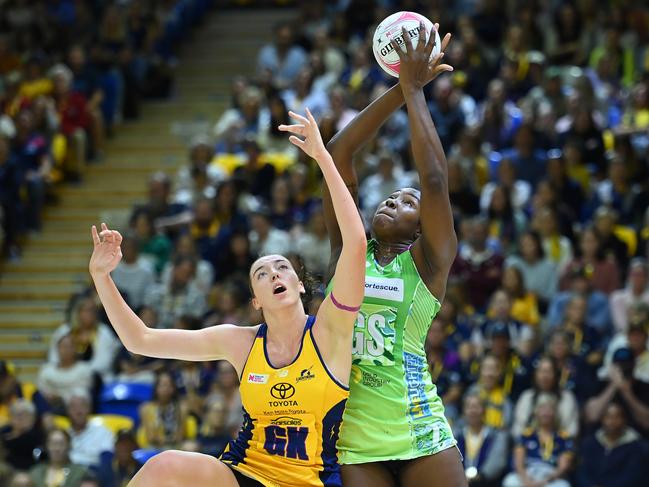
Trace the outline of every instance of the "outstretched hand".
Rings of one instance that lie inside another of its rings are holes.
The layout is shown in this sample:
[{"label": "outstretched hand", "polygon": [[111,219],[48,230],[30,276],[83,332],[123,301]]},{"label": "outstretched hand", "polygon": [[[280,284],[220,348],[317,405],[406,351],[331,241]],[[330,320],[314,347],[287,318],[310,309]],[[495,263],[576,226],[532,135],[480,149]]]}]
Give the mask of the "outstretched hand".
[{"label": "outstretched hand", "polygon": [[107,275],[115,269],[122,257],[121,247],[122,237],[118,231],[113,230],[109,230],[106,224],[102,222],[100,234],[93,224],[91,231],[94,246],[89,265],[89,272],[94,276]]},{"label": "outstretched hand", "polygon": [[313,116],[308,108],[306,108],[306,118],[289,110],[289,115],[300,123],[289,125],[279,125],[278,130],[294,134],[289,137],[290,142],[304,151],[308,155],[317,161],[324,155],[328,153],[324,144],[317,124]]},{"label": "outstretched hand", "polygon": [[403,89],[404,88],[420,89],[441,74],[445,72],[453,71],[453,67],[448,64],[441,64],[445,51],[451,38],[451,34],[447,33],[442,40],[440,53],[431,60],[431,56],[435,43],[435,33],[439,29],[439,24],[434,24],[434,30],[429,33],[428,40],[426,40],[426,30],[422,21],[419,27],[419,35],[416,47],[413,48],[411,38],[404,26],[402,28],[403,44],[405,47],[405,51],[397,43],[395,39],[391,39],[391,44],[400,59],[400,70],[399,81]]}]

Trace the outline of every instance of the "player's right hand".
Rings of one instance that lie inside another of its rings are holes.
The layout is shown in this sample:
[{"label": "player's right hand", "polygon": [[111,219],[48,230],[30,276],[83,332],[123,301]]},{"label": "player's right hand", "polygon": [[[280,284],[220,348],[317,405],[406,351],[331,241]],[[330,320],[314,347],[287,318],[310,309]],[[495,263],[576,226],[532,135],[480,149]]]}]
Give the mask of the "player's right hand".
[{"label": "player's right hand", "polygon": [[122,257],[121,247],[122,237],[118,231],[113,230],[109,230],[106,224],[102,222],[100,234],[93,224],[91,231],[94,247],[90,260],[89,267],[90,274],[94,277],[107,275],[114,270],[119,263]]},{"label": "player's right hand", "polygon": [[306,110],[306,118],[289,110],[289,115],[300,123],[289,125],[279,125],[278,130],[294,134],[289,137],[289,141],[301,149],[309,156],[318,161],[328,153],[324,144],[316,121],[307,107]]}]

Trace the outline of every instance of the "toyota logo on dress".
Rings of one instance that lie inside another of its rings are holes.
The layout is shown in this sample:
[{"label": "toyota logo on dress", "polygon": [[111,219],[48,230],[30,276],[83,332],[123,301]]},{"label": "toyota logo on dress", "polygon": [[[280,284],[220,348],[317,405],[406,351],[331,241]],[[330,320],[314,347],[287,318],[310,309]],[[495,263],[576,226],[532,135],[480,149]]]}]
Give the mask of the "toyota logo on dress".
[{"label": "toyota logo on dress", "polygon": [[287,399],[292,397],[295,393],[295,388],[291,384],[287,383],[278,383],[273,385],[270,392],[273,397],[277,399]]}]

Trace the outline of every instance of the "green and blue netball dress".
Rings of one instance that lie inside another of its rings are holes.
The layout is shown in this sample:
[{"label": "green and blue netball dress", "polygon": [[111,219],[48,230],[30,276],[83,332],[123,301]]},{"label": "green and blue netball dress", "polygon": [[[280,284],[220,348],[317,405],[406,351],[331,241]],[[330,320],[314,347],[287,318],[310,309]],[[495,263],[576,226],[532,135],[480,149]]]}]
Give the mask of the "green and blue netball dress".
[{"label": "green and blue netball dress", "polygon": [[352,354],[353,358],[350,380],[350,394],[343,416],[343,421],[337,446],[341,465],[393,460],[406,460],[437,453],[456,444],[449,425],[444,415],[444,407],[429,373],[424,347],[427,332],[433,318],[440,309],[440,302],[430,292],[421,279],[409,250],[399,255],[385,267],[381,267],[374,259],[375,240],[370,240],[367,248],[365,295],[354,331]]}]

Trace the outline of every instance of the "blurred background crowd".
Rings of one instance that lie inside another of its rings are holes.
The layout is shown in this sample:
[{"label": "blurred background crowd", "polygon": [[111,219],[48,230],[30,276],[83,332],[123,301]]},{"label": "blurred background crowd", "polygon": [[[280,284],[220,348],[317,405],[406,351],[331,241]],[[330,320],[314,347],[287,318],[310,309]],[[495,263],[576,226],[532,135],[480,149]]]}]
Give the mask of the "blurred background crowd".
[{"label": "blurred background crowd", "polygon": [[[649,265],[649,8],[644,1],[548,0],[435,0],[296,1],[294,20],[274,26],[274,40],[259,50],[255,77],[232,76],[231,108],[214,116],[213,131],[193,136],[184,166],[176,173],[152,173],[146,202],[133,208],[122,246],[124,258],[112,276],[120,290],[148,327],[194,329],[226,322],[249,326],[262,320],[249,303],[248,270],[257,255],[277,253],[289,256],[301,273],[307,271],[315,283],[310,312],[321,302],[329,245],[320,202],[321,180],[315,163],[296,150],[276,127],[288,121],[288,110],[303,112],[307,106],[318,119],[325,142],[393,83],[374,61],[370,44],[376,24],[395,10],[412,10],[423,14],[454,34],[444,60],[456,69],[426,87],[430,111],[448,157],[449,189],[460,244],[441,311],[431,325],[425,346],[432,376],[453,426],[472,486],[546,485],[529,481],[550,471],[554,486],[640,486],[649,471]],[[62,180],[77,181],[81,165],[101,160],[104,139],[119,120],[137,116],[140,99],[170,94],[175,45],[209,1],[32,2],[1,1],[0,30],[0,192],[6,256],[16,258],[21,232],[38,231],[40,209],[48,200],[48,189]],[[120,345],[92,288],[70,298],[67,321],[53,333],[48,357],[35,384],[20,383],[8,362],[0,362],[0,476],[11,486],[123,486],[147,457],[169,447],[218,454],[242,421],[237,374],[227,363],[180,363],[134,356]],[[418,185],[411,156],[407,114],[402,109],[393,115],[357,157],[362,212],[368,226],[377,205],[396,188]]]}]

